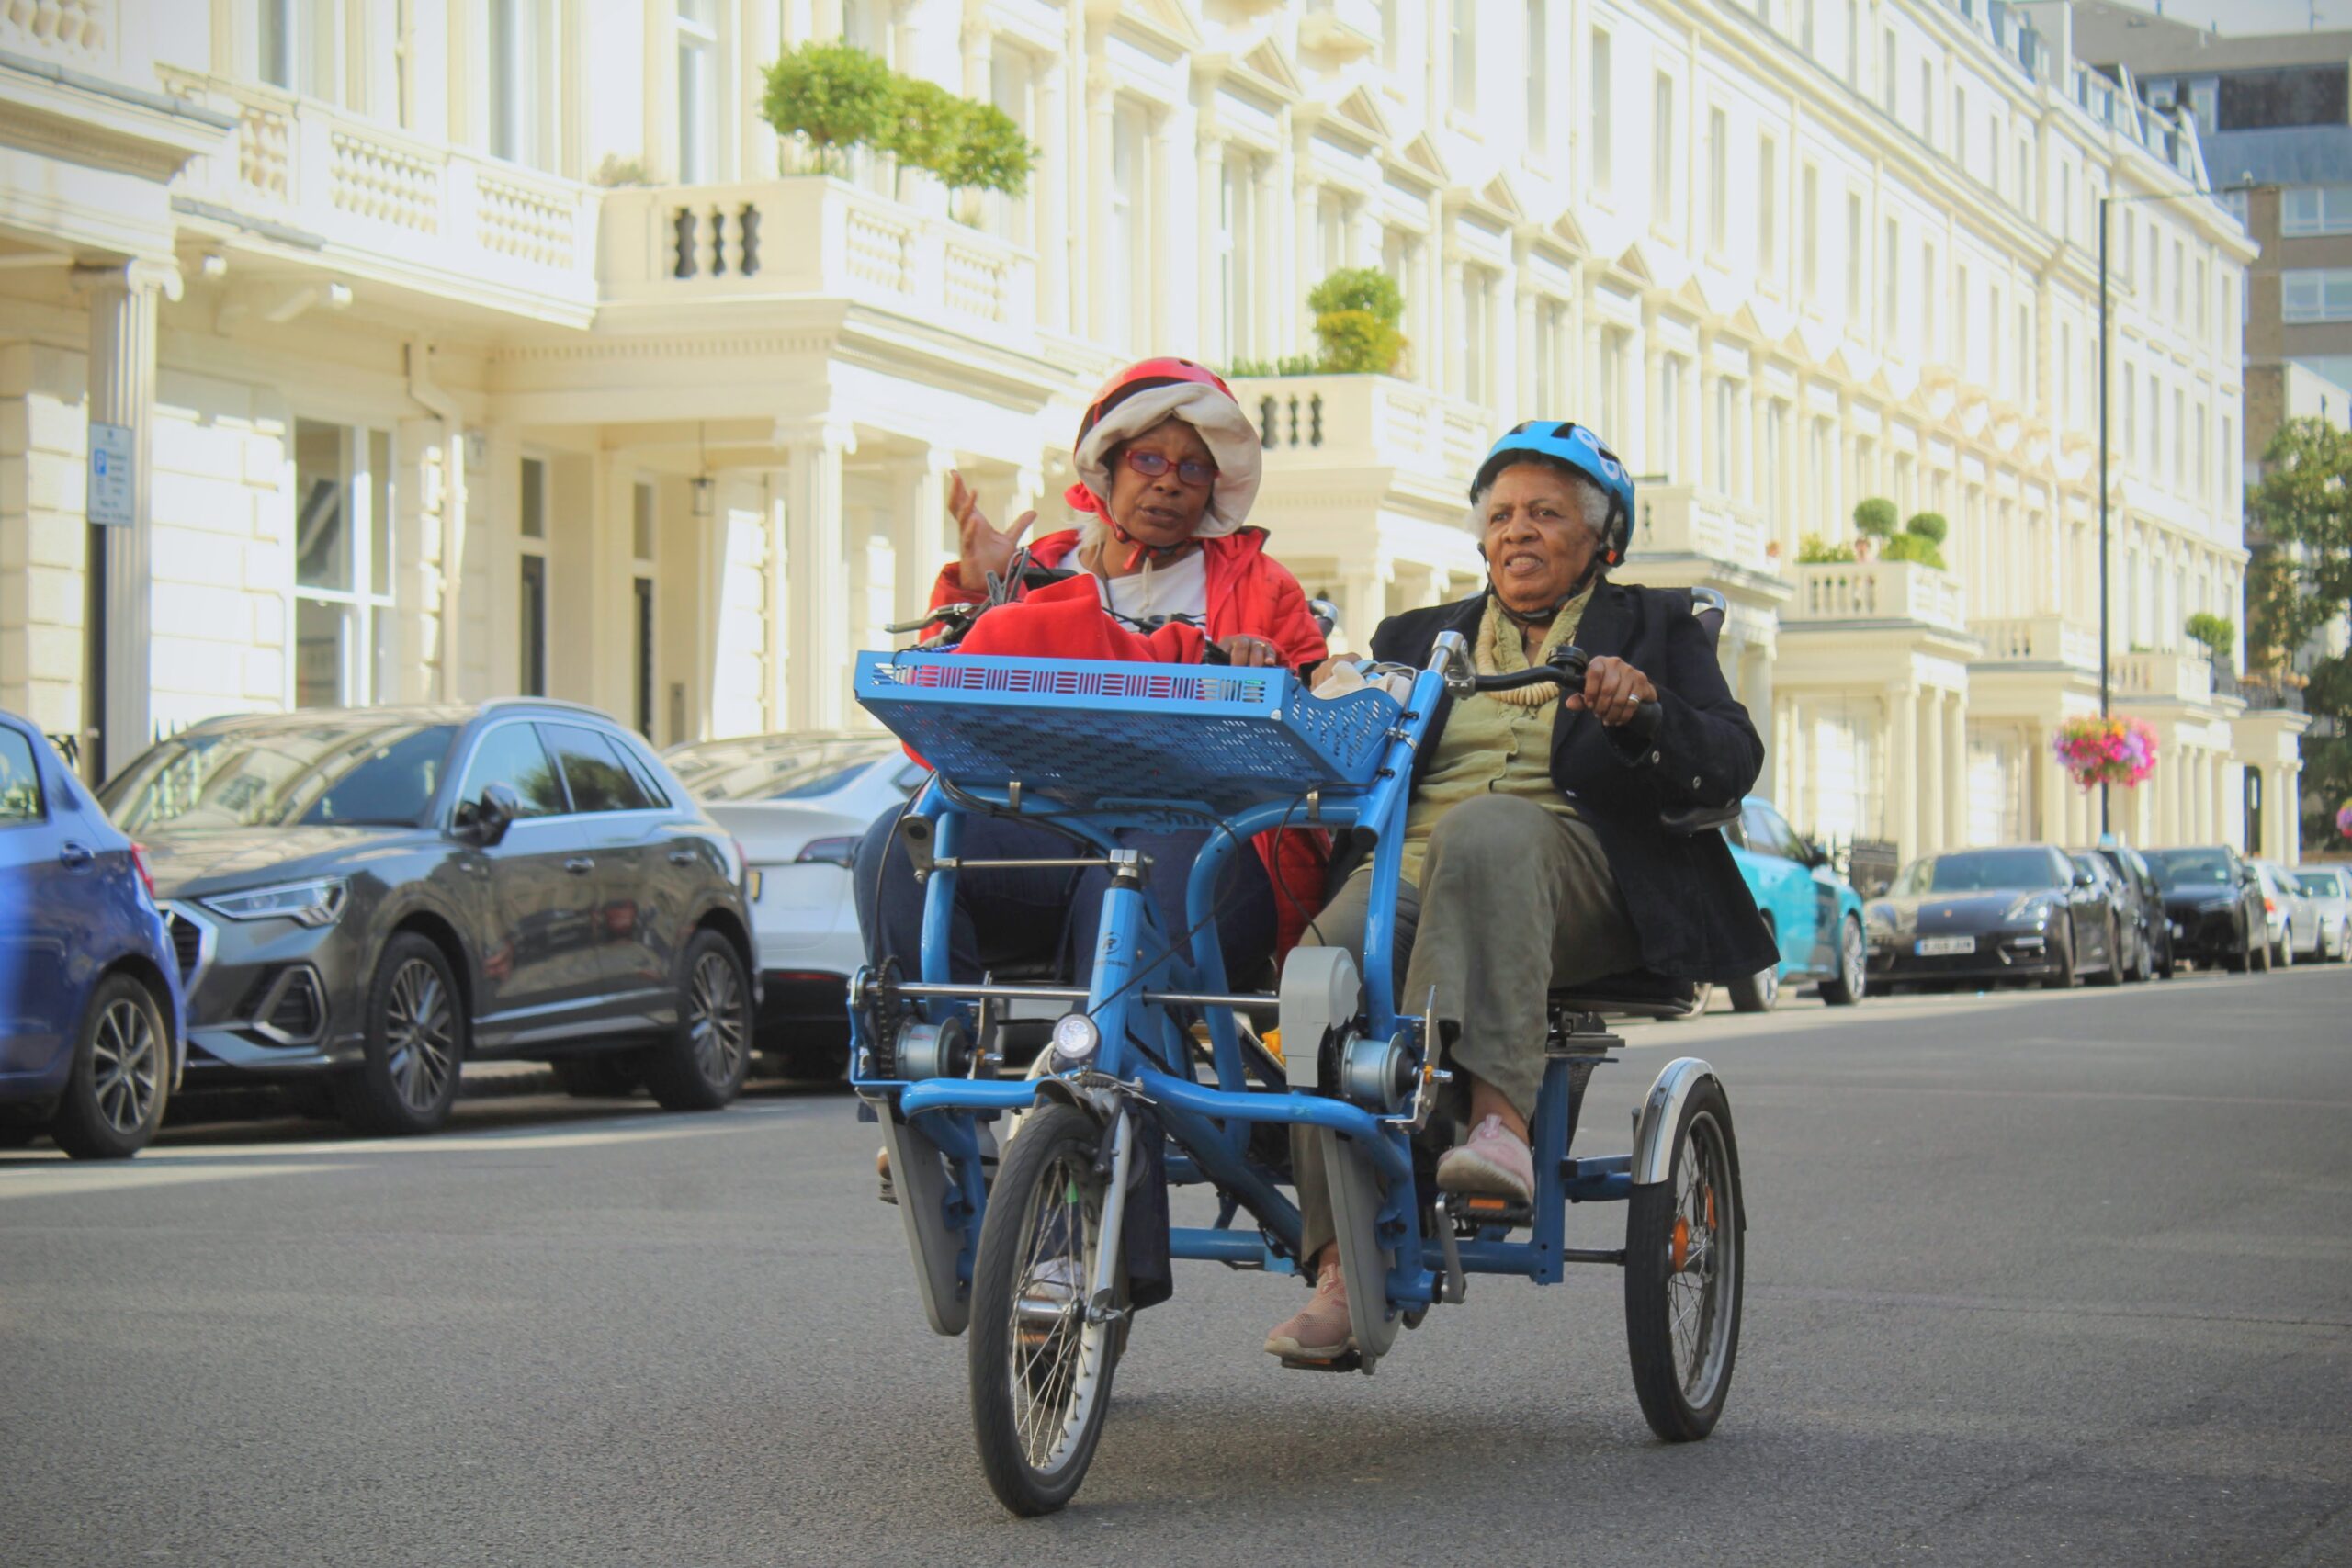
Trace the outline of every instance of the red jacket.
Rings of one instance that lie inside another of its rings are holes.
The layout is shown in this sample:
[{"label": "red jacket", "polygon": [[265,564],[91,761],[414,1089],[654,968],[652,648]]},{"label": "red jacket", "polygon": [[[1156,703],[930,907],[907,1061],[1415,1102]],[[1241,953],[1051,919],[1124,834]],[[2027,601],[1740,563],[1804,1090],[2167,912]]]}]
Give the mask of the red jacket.
[{"label": "red jacket", "polygon": [[[958,648],[965,653],[1198,663],[1202,638],[1199,630],[1179,623],[1142,637],[1102,614],[1094,584],[1075,581],[1031,592],[1019,604],[1000,607],[980,618]],[[1209,639],[1247,633],[1274,641],[1283,663],[1301,671],[1329,656],[1325,640],[1307,610],[1303,591],[1290,572],[1263,553],[1264,529],[1244,528],[1232,535],[1204,539]],[[1277,958],[1295,945],[1321,903],[1329,840],[1319,831],[1295,829],[1260,834],[1254,842],[1276,890]],[[1075,529],[1041,537],[1031,546],[1031,557],[1044,566],[1058,566],[1073,553],[1080,536]],[[951,562],[936,581],[930,604],[978,602],[984,595],[965,591]]]},{"label": "red jacket", "polygon": [[[1246,526],[1229,535],[1201,539],[1205,566],[1208,637],[1216,642],[1241,633],[1266,637],[1277,647],[1283,663],[1295,671],[1317,665],[1328,657],[1328,646],[1307,608],[1306,595],[1293,574],[1264,552],[1266,530]],[[1055,569],[1070,564],[1080,535],[1071,528],[1046,535],[1030,544],[1031,558],[1039,564]],[[929,604],[978,602],[984,594],[962,588],[956,563],[949,563],[938,577]]]}]

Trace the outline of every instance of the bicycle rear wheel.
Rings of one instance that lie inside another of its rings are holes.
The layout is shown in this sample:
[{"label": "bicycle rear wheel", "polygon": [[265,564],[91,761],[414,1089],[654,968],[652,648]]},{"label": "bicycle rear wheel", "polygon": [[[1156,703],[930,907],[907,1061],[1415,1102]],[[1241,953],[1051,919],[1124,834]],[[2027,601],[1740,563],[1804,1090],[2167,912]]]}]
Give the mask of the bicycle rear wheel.
[{"label": "bicycle rear wheel", "polygon": [[1680,1114],[1668,1180],[1633,1189],[1627,1220],[1625,1300],[1629,1348],[1637,1396],[1653,1431],[1669,1443],[1704,1438],[1713,1428],[1726,1400],[1736,1355],[1744,1269],[1744,1225],[1737,1157],[1726,1098],[1719,1085],[1708,1080],[1691,1093]]},{"label": "bicycle rear wheel", "polygon": [[1082,1482],[1100,1438],[1117,1357],[1121,1322],[1091,1319],[1087,1304],[1102,1241],[1108,1182],[1093,1169],[1102,1129],[1089,1114],[1070,1105],[1054,1105],[1032,1114],[1010,1147],[989,1196],[975,1261],[967,1359],[976,1445],[990,1486],[1008,1510],[1024,1517],[1054,1512],[1066,1505]]}]

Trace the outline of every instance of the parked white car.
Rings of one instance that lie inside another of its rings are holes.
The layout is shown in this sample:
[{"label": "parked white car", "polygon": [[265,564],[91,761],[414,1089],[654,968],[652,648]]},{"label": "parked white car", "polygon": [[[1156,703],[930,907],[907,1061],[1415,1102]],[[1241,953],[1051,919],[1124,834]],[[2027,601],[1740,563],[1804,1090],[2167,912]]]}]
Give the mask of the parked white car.
[{"label": "parked white car", "polygon": [[865,961],[854,906],[850,866],[861,838],[878,816],[899,808],[928,774],[886,734],[781,733],[695,743],[673,749],[664,759],[712,817],[736,837],[758,879],[751,910],[763,995],[754,1043],[791,1077],[837,1077],[847,1066],[845,989],[848,977]]},{"label": "parked white car", "polygon": [[2295,881],[2312,914],[2320,934],[2320,957],[2341,962],[2352,957],[2352,867],[2338,865],[2306,865],[2295,871]]},{"label": "parked white car", "polygon": [[2256,860],[2251,862],[2261,880],[2273,968],[2279,967],[2319,955],[2320,923],[2293,874],[2273,861]]}]

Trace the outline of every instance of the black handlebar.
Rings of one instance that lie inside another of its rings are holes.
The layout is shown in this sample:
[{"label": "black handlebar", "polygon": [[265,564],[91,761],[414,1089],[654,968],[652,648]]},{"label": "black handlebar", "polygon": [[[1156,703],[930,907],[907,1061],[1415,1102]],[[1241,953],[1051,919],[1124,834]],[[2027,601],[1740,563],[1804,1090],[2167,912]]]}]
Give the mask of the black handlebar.
[{"label": "black handlebar", "polygon": [[[1573,645],[1555,649],[1545,663],[1517,671],[1492,675],[1472,675],[1469,687],[1475,692],[1492,693],[1523,688],[1549,682],[1560,687],[1564,694],[1582,688],[1590,661],[1589,656]],[[1645,734],[1652,731],[1662,717],[1662,707],[1655,700],[1640,704],[1631,723]]]}]

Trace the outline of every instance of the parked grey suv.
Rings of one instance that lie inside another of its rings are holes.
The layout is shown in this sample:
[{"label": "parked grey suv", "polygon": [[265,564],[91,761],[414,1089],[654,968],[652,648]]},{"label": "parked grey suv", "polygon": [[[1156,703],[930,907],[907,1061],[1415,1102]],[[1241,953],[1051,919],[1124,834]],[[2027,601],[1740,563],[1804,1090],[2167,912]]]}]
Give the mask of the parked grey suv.
[{"label": "parked grey suv", "polygon": [[597,711],[527,699],[464,706],[320,710],[209,720],[150,749],[101,792],[113,820],[145,844],[187,993],[189,1088],[241,1074],[322,1079],[346,1122],[379,1134],[429,1132],[447,1119],[465,1059],[547,1059],[582,1090],[642,1082],[671,1109],[714,1109],[731,1101],[743,1081],[755,996],[742,854],[641,741]]}]

